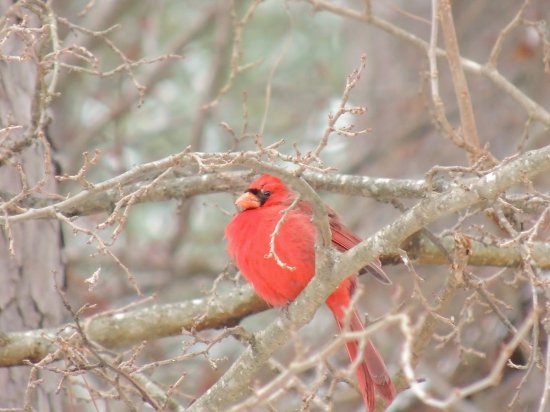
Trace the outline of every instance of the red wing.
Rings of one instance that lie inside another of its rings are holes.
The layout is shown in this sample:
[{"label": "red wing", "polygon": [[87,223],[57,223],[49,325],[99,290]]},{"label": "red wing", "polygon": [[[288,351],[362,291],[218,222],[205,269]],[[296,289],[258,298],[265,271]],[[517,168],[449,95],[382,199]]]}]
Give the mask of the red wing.
[{"label": "red wing", "polygon": [[[348,229],[340,220],[334,210],[327,207],[330,226],[332,234],[332,242],[334,247],[341,252],[348,250],[360,243],[361,239]],[[383,270],[379,259],[376,259],[358,272],[361,274],[368,272],[381,282],[385,284],[391,284],[391,281]]]},{"label": "red wing", "polygon": [[329,209],[328,213],[330,226],[332,234],[332,242],[335,248],[341,252],[348,250],[360,243],[361,239],[356,236],[356,235],[343,225],[334,211]]}]

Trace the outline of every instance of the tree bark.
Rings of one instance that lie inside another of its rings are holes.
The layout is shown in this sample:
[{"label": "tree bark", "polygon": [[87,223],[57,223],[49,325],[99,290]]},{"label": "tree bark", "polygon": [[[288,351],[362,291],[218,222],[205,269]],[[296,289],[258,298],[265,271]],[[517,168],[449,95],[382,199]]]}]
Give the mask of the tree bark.
[{"label": "tree bark", "polygon": [[[43,221],[36,220],[15,224],[0,234],[0,271],[2,279],[0,290],[0,338],[3,333],[59,325],[62,320],[62,304],[54,289],[54,277],[62,286],[63,270],[61,259],[60,225],[57,221]],[[11,126],[22,127],[1,134],[0,149],[4,161],[0,168],[0,187],[18,194],[23,189],[22,172],[30,189],[39,183],[41,193],[49,194],[57,192],[51,159],[42,141],[36,137],[37,125],[33,123],[33,103],[37,90],[37,83],[39,51],[34,43],[32,52],[26,49],[20,38],[10,34],[0,50],[1,55],[18,56],[28,53],[33,57],[21,61],[0,59],[0,128]],[[36,379],[43,379],[44,383],[27,393],[31,367],[13,367],[0,369],[0,407],[32,407],[40,411],[58,411],[62,409],[61,397],[54,394],[59,377],[41,370],[36,374]],[[0,5],[0,15],[7,17],[7,24],[3,27],[21,23],[20,16],[10,15],[14,8],[9,1],[1,0]],[[42,24],[36,16],[29,13],[28,27],[38,27]],[[10,241],[14,247],[10,253]]]}]

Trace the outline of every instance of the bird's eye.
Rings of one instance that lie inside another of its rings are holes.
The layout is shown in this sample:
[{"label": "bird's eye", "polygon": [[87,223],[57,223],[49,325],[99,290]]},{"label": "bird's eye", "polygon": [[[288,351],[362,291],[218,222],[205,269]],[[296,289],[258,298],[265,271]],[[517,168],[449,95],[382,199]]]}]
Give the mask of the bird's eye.
[{"label": "bird's eye", "polygon": [[260,204],[263,205],[271,195],[272,194],[270,191],[260,190],[257,196],[260,201]]}]

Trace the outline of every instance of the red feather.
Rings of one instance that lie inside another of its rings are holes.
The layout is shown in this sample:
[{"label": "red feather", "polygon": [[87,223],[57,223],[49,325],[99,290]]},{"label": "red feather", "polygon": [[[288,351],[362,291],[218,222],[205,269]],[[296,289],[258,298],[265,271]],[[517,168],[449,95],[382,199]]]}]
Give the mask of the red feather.
[{"label": "red feather", "polygon": [[[254,181],[236,203],[245,209],[234,217],[226,228],[225,234],[228,241],[227,250],[245,278],[250,282],[260,296],[270,304],[276,306],[285,305],[297,297],[315,274],[315,244],[316,230],[311,220],[312,216],[311,204],[302,201],[293,209],[288,212],[274,237],[274,250],[277,256],[284,265],[278,263],[274,257],[269,255],[271,238],[285,211],[297,196],[288,189],[280,179],[270,175],[263,175]],[[396,395],[396,391],[381,356],[371,342],[367,341],[364,348],[362,361],[358,366],[356,372],[364,402],[370,411],[374,411],[375,399],[375,388],[390,403]],[[344,314],[349,305],[356,282],[354,274],[342,282],[326,301],[334,316],[340,329],[344,328]],[[336,249],[343,252],[358,244],[361,240],[342,224],[333,210],[329,209],[329,220],[332,233],[332,243]],[[348,327],[352,331],[362,331],[364,327],[356,308],[352,308]],[[390,283],[377,260],[365,269],[385,283]],[[348,341],[346,345],[351,362],[358,356],[359,341]]]}]

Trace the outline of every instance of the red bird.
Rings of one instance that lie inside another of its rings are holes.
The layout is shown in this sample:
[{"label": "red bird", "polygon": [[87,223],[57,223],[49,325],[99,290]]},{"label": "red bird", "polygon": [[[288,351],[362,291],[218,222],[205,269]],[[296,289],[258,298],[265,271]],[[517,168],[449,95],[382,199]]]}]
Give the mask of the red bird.
[{"label": "red bird", "polygon": [[[315,274],[315,246],[316,230],[312,220],[312,206],[308,203],[302,200],[288,212],[274,236],[276,226],[283,217],[282,212],[288,209],[296,198],[296,194],[289,190],[280,179],[266,174],[251,183],[249,187],[235,202],[242,211],[236,215],[226,227],[225,234],[228,241],[227,250],[241,272],[265,301],[274,306],[282,306],[287,304],[298,296]],[[363,352],[362,361],[358,366],[356,371],[362,396],[369,411],[373,411],[375,406],[375,388],[389,403],[395,398],[396,391],[381,356],[371,342],[367,341]],[[344,327],[344,314],[349,305],[356,283],[356,274],[342,282],[326,301],[341,331]],[[335,213],[328,208],[333,247],[342,252],[351,248],[359,243],[360,239],[344,226]],[[352,309],[349,324],[350,331],[362,331],[364,327],[356,307]],[[365,269],[385,283],[391,283],[377,261],[372,263]],[[359,341],[349,341],[345,344],[352,363],[357,356],[359,348]],[[272,235],[274,239],[274,251],[279,259],[279,264],[274,257],[269,255]]]}]

